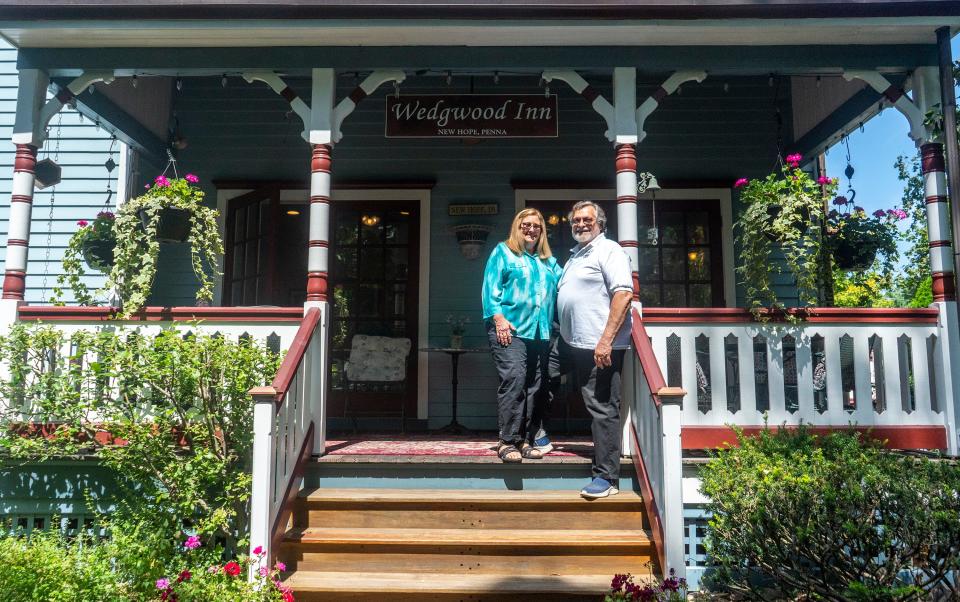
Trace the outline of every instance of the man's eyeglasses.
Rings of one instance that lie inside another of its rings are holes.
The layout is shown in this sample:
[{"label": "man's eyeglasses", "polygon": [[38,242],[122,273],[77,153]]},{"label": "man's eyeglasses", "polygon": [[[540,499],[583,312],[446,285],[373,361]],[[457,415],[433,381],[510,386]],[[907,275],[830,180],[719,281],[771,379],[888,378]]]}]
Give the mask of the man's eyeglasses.
[{"label": "man's eyeglasses", "polygon": [[582,225],[589,226],[595,223],[596,220],[592,218],[575,218],[571,220],[571,224],[578,225]]},{"label": "man's eyeglasses", "polygon": [[541,231],[543,227],[539,224],[534,224],[520,223],[520,229],[525,232],[530,231]]}]

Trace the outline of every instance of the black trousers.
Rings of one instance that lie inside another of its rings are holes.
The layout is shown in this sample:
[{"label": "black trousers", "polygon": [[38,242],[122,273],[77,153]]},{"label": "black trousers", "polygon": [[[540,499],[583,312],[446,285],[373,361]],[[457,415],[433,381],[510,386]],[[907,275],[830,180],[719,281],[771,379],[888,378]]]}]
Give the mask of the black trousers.
[{"label": "black trousers", "polygon": [[495,328],[492,323],[487,322],[487,332],[491,351],[499,378],[499,384],[497,394],[499,439],[513,444],[532,439],[536,433],[534,429],[531,433],[531,419],[534,408],[534,401],[547,379],[547,363],[550,341],[541,339],[534,340],[512,337],[511,343],[505,347],[498,342]]},{"label": "black trousers", "polygon": [[614,349],[611,355],[612,365],[598,370],[594,361],[594,350],[571,347],[559,336],[552,339],[547,366],[548,385],[538,397],[531,425],[534,436],[537,429],[544,426],[549,415],[552,401],[559,391],[561,375],[571,374],[579,388],[586,408],[591,416],[591,427],[594,450],[592,469],[593,476],[616,482],[619,477],[620,461],[622,449],[622,437],[620,421],[620,409],[622,385],[621,376],[626,349]]}]

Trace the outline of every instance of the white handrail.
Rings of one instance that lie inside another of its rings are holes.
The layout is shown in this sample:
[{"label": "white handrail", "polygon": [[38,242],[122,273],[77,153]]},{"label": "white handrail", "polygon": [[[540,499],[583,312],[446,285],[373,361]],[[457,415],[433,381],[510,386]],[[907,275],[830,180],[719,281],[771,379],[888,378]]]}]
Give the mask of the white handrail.
[{"label": "white handrail", "polygon": [[258,557],[252,552],[259,547],[262,551],[260,564],[251,567],[251,579],[261,566],[269,566],[275,556],[277,540],[289,515],[289,499],[297,494],[300,475],[299,466],[312,452],[315,438],[322,436],[318,431],[323,410],[316,402],[322,398],[323,380],[324,327],[323,308],[313,308],[308,311],[271,386],[254,388],[249,392],[255,401],[251,512],[251,558]]}]

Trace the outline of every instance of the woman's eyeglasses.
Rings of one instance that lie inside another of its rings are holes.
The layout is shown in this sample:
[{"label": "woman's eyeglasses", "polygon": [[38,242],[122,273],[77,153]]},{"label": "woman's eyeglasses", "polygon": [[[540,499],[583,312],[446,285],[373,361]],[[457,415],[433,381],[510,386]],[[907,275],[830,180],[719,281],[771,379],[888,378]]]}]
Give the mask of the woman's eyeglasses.
[{"label": "woman's eyeglasses", "polygon": [[535,224],[521,223],[520,225],[520,229],[525,232],[534,231],[541,231],[543,227],[539,224]]}]

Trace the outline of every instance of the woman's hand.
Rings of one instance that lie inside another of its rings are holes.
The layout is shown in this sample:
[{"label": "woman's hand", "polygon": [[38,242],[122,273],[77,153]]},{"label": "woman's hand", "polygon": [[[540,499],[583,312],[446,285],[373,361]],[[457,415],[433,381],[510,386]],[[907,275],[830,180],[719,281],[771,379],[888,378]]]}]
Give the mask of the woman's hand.
[{"label": "woman's hand", "polygon": [[504,347],[509,346],[512,340],[512,331],[516,329],[514,327],[502,314],[498,314],[493,317],[498,342]]}]

